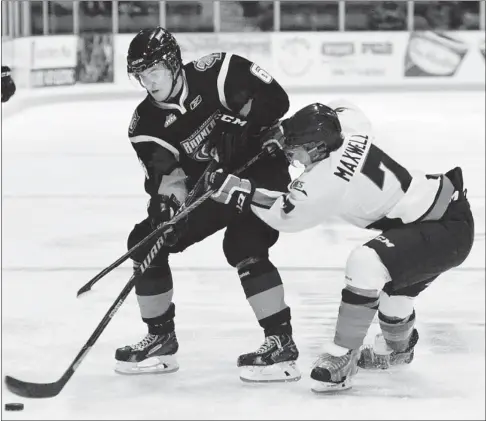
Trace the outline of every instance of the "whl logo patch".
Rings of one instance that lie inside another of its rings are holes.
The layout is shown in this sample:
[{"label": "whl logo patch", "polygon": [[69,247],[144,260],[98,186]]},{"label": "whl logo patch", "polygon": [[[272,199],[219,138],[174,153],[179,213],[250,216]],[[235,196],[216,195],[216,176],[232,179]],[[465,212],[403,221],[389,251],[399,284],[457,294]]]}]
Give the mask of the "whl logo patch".
[{"label": "whl logo patch", "polygon": [[165,129],[166,128],[172,124],[172,123],[176,121],[177,117],[173,114],[169,114],[171,115],[168,115],[164,124]]}]

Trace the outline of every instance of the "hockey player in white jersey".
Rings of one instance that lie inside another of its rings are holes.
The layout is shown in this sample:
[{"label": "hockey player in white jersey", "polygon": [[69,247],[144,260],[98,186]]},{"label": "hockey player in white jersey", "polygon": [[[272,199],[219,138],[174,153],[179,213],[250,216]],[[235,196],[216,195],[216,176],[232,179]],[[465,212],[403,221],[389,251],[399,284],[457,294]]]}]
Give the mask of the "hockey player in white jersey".
[{"label": "hockey player in white jersey", "polygon": [[[219,172],[211,174],[208,184],[217,190],[212,199],[254,213],[274,229],[286,232],[300,231],[324,222],[330,215],[338,215],[357,227],[380,230],[381,234],[365,244],[355,248],[348,257],[345,270],[345,283],[333,340],[325,345],[311,372],[311,378],[315,380],[312,390],[322,392],[349,389],[358,367],[387,369],[390,365],[406,364],[412,361],[419,334],[415,327],[414,298],[440,274],[462,263],[471,251],[474,235],[474,222],[463,185],[461,168],[457,167],[443,174],[427,174],[421,171],[409,171],[394,160],[375,144],[370,122],[356,106],[346,102],[337,102],[328,106],[318,103],[309,105],[281,123],[270,142],[283,150],[290,161],[296,160],[305,166],[304,173],[290,184],[288,192],[276,192],[258,188],[252,181]],[[376,336],[374,346],[363,346],[365,336],[377,311],[382,334]]]}]

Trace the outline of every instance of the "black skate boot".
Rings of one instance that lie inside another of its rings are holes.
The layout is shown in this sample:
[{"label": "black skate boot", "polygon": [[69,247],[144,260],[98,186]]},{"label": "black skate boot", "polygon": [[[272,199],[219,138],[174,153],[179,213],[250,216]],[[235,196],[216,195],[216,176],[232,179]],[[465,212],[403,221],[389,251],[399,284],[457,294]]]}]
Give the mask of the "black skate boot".
[{"label": "black skate boot", "polygon": [[378,334],[375,338],[375,343],[371,345],[366,345],[362,347],[361,356],[358,362],[358,367],[365,369],[380,369],[384,370],[394,366],[409,364],[413,361],[414,355],[414,348],[419,338],[418,332],[415,328],[411,334],[407,348],[403,351],[395,351],[387,344],[382,334]]},{"label": "black skate boot", "polygon": [[237,366],[242,368],[240,374],[240,379],[246,382],[279,382],[296,381],[301,378],[301,374],[296,364],[299,353],[291,334],[285,333],[266,336],[264,342],[257,351],[239,356],[237,362]]},{"label": "black skate boot", "polygon": [[179,347],[175,331],[163,334],[155,334],[149,333],[138,344],[123,347],[116,350],[115,358],[117,361],[115,371],[122,374],[168,373],[177,371],[179,368],[175,355]]},{"label": "black skate boot", "polygon": [[340,391],[352,388],[352,380],[358,370],[357,363],[359,356],[359,350],[349,350],[343,355],[339,356],[326,352],[321,355],[314,364],[310,377],[315,381],[311,388],[312,391],[318,393],[324,393]]}]

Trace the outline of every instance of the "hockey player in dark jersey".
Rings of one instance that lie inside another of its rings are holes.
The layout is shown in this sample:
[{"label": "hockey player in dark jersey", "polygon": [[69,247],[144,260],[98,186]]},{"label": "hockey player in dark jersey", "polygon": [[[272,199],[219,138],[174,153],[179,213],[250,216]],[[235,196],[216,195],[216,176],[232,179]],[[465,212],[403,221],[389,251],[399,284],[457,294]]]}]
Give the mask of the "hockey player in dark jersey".
[{"label": "hockey player in dark jersey", "polygon": [[[128,51],[128,73],[146,89],[148,95],[136,108],[129,126],[129,138],[145,172],[145,191],[149,194],[148,217],[134,227],[128,238],[128,249],[150,234],[156,226],[172,217],[211,160],[213,146],[221,166],[234,169],[248,161],[260,151],[263,134],[284,116],[289,106],[288,96],[279,84],[262,68],[242,57],[222,52],[216,52],[184,65],[179,47],[174,37],[164,29],[159,27],[152,30],[143,30],[134,37]],[[223,250],[228,263],[237,269],[246,296],[265,335],[265,341],[258,351],[239,356],[238,365],[242,367],[241,379],[251,381],[283,381],[300,379],[300,374],[295,364],[299,352],[292,338],[291,313],[285,302],[283,285],[278,271],[269,259],[269,249],[278,239],[278,232],[250,213],[237,213],[227,206],[208,200],[190,214],[188,218],[164,236],[165,245],[147,270],[136,279],[135,287],[142,318],[148,326],[148,335],[137,344],[116,350],[116,371],[131,374],[175,371],[179,368],[175,357],[178,347],[174,324],[173,281],[168,260],[169,254],[179,252],[224,228]],[[262,158],[242,173],[260,187],[275,190],[284,190],[290,181],[287,162],[284,155],[280,151]],[[150,246],[132,257],[136,269],[149,251]],[[264,370],[271,365],[270,374]],[[255,375],[254,365],[259,367]]]},{"label": "hockey player in dark jersey", "polygon": [[11,69],[7,66],[1,66],[1,103],[6,102],[13,96],[16,91],[16,86],[11,76]]}]

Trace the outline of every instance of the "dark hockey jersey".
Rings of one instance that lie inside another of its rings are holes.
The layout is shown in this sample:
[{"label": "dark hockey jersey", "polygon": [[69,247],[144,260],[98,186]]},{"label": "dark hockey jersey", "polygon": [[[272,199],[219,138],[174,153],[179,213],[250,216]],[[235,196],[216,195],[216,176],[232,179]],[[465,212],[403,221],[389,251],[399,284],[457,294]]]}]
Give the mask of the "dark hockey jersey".
[{"label": "dark hockey jersey", "polygon": [[213,53],[183,66],[184,82],[181,94],[176,103],[156,103],[149,94],[136,108],[129,126],[129,138],[145,171],[145,190],[149,195],[165,194],[163,190],[164,177],[178,169],[184,170],[189,189],[202,173],[211,159],[208,148],[208,142],[221,114],[227,114],[247,121],[248,126],[256,132],[261,128],[269,126],[282,117],[288,111],[289,103],[287,94],[279,84],[262,68],[242,57],[226,53]]}]

